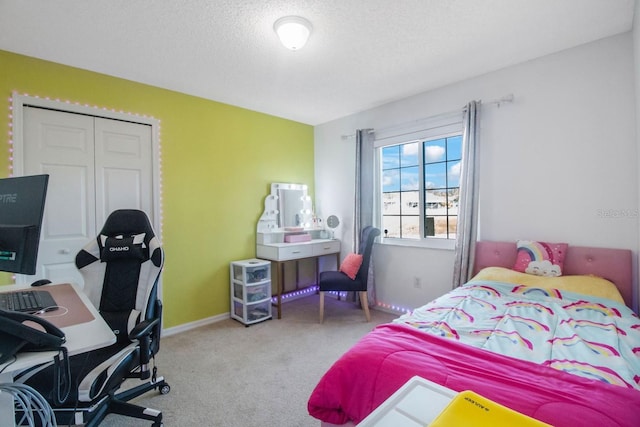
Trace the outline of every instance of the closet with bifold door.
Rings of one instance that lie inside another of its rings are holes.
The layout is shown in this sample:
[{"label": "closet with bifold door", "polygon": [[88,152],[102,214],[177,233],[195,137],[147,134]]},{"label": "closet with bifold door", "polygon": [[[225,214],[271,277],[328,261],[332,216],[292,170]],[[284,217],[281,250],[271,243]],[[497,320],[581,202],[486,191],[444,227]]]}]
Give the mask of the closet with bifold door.
[{"label": "closet with bifold door", "polygon": [[[34,100],[23,96],[14,111],[19,110],[14,116],[14,169],[16,175],[50,174],[36,275],[30,276],[17,276],[17,283],[28,283],[37,278],[46,278],[55,282],[73,281],[82,284],[82,280],[75,267],[75,255],[101,228],[108,215],[116,209],[139,209],[145,211],[158,231],[159,177],[156,120],[127,121],[128,115],[112,112],[108,118],[97,113],[103,112],[96,108],[75,107],[75,111],[62,110],[46,105],[32,105]],[[57,104],[52,101],[39,101],[40,104]]]}]

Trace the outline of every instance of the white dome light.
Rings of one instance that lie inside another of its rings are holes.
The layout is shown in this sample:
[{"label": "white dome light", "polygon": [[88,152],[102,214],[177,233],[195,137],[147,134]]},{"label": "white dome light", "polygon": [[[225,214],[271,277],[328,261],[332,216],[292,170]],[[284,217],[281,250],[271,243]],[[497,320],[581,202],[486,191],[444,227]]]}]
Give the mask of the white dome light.
[{"label": "white dome light", "polygon": [[310,22],[304,18],[296,16],[288,16],[278,19],[274,24],[274,29],[283,45],[290,50],[298,50],[306,44],[312,28]]}]

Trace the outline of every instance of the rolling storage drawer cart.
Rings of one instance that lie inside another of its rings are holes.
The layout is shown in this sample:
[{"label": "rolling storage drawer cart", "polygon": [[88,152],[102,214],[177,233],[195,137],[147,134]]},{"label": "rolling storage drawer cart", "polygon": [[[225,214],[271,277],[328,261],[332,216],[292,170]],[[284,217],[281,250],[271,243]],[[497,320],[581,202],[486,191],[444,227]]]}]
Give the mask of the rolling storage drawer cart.
[{"label": "rolling storage drawer cart", "polygon": [[230,273],[231,317],[241,322],[247,326],[259,322],[272,318],[271,305],[271,261],[256,259],[248,259],[246,260],[235,261],[230,264]]}]

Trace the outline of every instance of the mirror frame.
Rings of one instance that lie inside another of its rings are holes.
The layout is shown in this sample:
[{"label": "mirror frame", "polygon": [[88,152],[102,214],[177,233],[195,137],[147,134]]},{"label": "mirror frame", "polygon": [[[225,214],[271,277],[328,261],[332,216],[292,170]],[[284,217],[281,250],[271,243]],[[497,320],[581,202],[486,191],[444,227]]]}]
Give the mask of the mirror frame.
[{"label": "mirror frame", "polygon": [[281,213],[279,207],[281,195],[280,191],[293,190],[302,191],[301,203],[299,212],[301,216],[301,222],[300,227],[307,229],[312,227],[313,214],[312,203],[307,191],[308,185],[291,183],[271,183],[271,193],[265,199],[265,206],[264,211],[258,223],[257,231],[262,233],[285,232],[288,226],[282,226],[281,221]]}]

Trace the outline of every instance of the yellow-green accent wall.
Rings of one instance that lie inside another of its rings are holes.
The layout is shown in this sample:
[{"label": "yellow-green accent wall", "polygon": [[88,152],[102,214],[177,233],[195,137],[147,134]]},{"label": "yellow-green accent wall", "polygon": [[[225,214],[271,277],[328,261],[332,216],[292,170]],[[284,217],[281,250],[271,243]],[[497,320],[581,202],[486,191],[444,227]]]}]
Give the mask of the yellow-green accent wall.
[{"label": "yellow-green accent wall", "polygon": [[[291,182],[308,184],[313,195],[314,166],[313,127],[304,124],[184,94],[0,50],[0,94],[5,101],[0,101],[0,129],[0,178],[9,175],[9,100],[13,91],[29,95],[69,101],[154,117],[160,121],[163,220],[162,239],[167,256],[163,276],[164,308],[164,327],[173,327],[229,312],[229,265],[231,261],[255,257],[255,239],[257,222],[263,210],[264,197],[269,193],[271,182]],[[8,283],[9,275],[0,277],[0,283]]]}]

